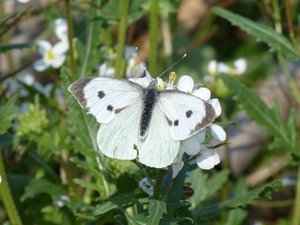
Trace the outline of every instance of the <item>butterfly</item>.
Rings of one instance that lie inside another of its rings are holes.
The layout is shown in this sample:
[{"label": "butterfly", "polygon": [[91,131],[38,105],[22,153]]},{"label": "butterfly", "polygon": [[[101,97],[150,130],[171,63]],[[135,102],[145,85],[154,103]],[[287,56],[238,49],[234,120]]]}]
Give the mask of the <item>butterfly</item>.
[{"label": "butterfly", "polygon": [[125,160],[131,160],[136,159],[141,163],[150,167],[163,168],[171,164],[177,156],[181,141],[190,137],[210,124],[215,119],[216,114],[211,104],[191,94],[180,91],[175,89],[171,90],[159,90],[158,85],[158,80],[152,78],[150,74],[146,72],[146,77],[140,78],[139,82],[134,82],[129,80],[106,77],[86,77],[78,80],[71,84],[68,89],[77,100],[81,107],[87,109],[88,113],[92,114],[101,125],[97,134],[97,141],[100,151],[108,157]]}]

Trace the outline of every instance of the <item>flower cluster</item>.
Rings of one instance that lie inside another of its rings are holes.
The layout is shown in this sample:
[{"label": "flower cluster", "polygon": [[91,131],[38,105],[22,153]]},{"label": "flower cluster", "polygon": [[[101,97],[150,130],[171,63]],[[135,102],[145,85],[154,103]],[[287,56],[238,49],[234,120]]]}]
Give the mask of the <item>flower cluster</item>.
[{"label": "flower cluster", "polygon": [[[141,77],[144,73],[144,67],[142,63],[137,60],[138,56],[136,50],[136,48],[131,46],[125,46],[124,52],[124,56],[126,63],[126,68],[125,72],[127,78],[137,77]],[[115,68],[111,65],[114,61],[116,58],[116,52],[112,49],[103,48],[100,50],[105,51],[107,51],[108,55],[108,57],[106,61],[99,65],[98,72],[99,76],[115,77],[115,71],[116,73]]]},{"label": "flower cluster", "polygon": [[63,64],[66,58],[65,54],[69,49],[69,44],[67,38],[67,31],[68,29],[66,21],[60,18],[55,20],[55,33],[59,41],[53,45],[48,41],[44,40],[41,40],[37,41],[37,43],[38,51],[42,57],[35,62],[33,66],[35,70],[40,71],[38,72],[43,71],[50,67],[55,68],[60,68]]},{"label": "flower cluster", "polygon": [[230,66],[226,64],[223,62],[218,62],[215,60],[211,60],[208,64],[207,70],[210,75],[215,75],[219,73],[221,73],[233,75],[241,75],[245,73],[247,69],[247,63],[245,59],[243,58],[239,58],[233,62],[233,66]]},{"label": "flower cluster", "polygon": [[[201,169],[211,169],[220,162],[219,156],[215,150],[209,148],[205,143],[207,130],[209,130],[212,137],[218,141],[226,141],[226,134],[223,128],[217,124],[211,123],[208,127],[202,130],[191,137],[181,142],[181,147],[177,156],[172,166],[173,172],[173,177],[176,177],[179,172],[184,164],[182,159],[185,152],[188,156],[195,156],[197,164]],[[221,106],[219,100],[215,98],[211,99],[211,95],[210,90],[204,87],[195,86],[193,80],[190,76],[184,75],[179,79],[177,87],[178,90],[186,92],[198,97],[205,101],[209,102],[213,107],[216,113],[216,117],[220,116],[221,112]]]}]

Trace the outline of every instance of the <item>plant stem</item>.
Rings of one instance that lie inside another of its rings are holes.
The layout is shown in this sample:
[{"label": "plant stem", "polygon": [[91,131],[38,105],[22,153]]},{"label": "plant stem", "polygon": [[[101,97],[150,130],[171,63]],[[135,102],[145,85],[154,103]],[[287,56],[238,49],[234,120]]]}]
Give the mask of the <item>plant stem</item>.
[{"label": "plant stem", "polygon": [[[82,77],[85,75],[87,67],[88,62],[89,62],[91,50],[92,48],[92,43],[94,31],[95,30],[94,28],[95,24],[93,20],[92,22],[90,21],[89,20],[88,27],[88,32],[86,42],[85,51],[84,55],[85,55],[82,65],[81,70],[80,77]],[[90,7],[90,11],[89,15],[90,20],[91,20],[95,17],[96,13],[96,7],[91,5]]]},{"label": "plant stem", "polygon": [[125,64],[124,57],[124,48],[126,39],[126,35],[128,18],[129,0],[123,0],[121,4],[120,3],[119,14],[119,19],[120,21],[118,33],[117,53],[116,66],[116,75],[118,76],[122,76]]},{"label": "plant stem", "polygon": [[160,195],[161,187],[164,175],[164,171],[163,170],[159,170],[159,171],[156,178],[155,182],[154,193],[153,198],[158,199],[159,199]]},{"label": "plant stem", "polygon": [[73,29],[71,13],[71,7],[70,0],[65,0],[65,4],[66,16],[68,27],[68,33],[69,51],[69,59],[71,71],[74,76],[76,73],[75,57],[74,53],[73,38]]},{"label": "plant stem", "polygon": [[158,14],[158,0],[151,0],[150,17],[150,49],[149,66],[149,70],[151,74],[155,74],[157,71],[157,40]]},{"label": "plant stem", "polygon": [[297,185],[296,194],[295,203],[293,219],[293,225],[299,225],[300,223],[300,166],[298,169]]},{"label": "plant stem", "polygon": [[7,213],[12,225],[22,225],[22,223],[16,207],[10,190],[6,175],[3,158],[2,154],[2,150],[0,150],[0,174],[2,181],[1,183],[0,181],[0,194],[5,207]]}]

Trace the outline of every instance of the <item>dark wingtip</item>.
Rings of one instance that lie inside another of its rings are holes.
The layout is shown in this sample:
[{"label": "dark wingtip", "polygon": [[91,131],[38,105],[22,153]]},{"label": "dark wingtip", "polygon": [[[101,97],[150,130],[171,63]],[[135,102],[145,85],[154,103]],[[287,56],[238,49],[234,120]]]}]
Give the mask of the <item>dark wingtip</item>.
[{"label": "dark wingtip", "polygon": [[85,99],[83,90],[84,88],[84,87],[94,78],[86,77],[79,80],[78,80],[73,83],[68,87],[68,91],[73,94],[73,95],[77,100],[82,107],[86,107],[86,99]]}]

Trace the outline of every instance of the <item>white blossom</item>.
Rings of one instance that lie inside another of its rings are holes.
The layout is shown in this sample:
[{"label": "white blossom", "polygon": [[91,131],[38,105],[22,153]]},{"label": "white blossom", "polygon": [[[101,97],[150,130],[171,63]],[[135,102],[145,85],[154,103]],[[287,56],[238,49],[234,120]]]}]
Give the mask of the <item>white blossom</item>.
[{"label": "white blossom", "polygon": [[65,54],[68,48],[66,46],[66,42],[59,42],[53,46],[52,45],[51,43],[45,40],[41,40],[37,42],[38,50],[42,57],[42,58],[35,61],[33,65],[34,69],[40,72],[45,70],[50,67],[55,68],[60,68],[63,64],[66,58]]},{"label": "white blossom", "polygon": [[138,184],[141,189],[150,196],[153,196],[154,192],[154,186],[153,186],[155,182],[153,179],[150,179],[146,177],[142,178],[139,182],[139,184]]},{"label": "white blossom", "polygon": [[[181,142],[181,146],[178,154],[172,165],[173,172],[172,177],[176,177],[179,172],[182,168],[184,163],[183,164],[182,157],[184,153],[185,153],[191,156],[196,156],[196,161],[199,168],[204,169],[211,169],[220,162],[219,155],[213,150],[208,148],[204,143],[206,135],[206,130],[208,129],[211,131],[212,137],[220,141],[226,140],[226,133],[222,127],[212,122],[208,127],[200,131],[191,137]],[[190,93],[206,101],[212,105],[216,114],[216,117],[220,116],[222,110],[219,100],[215,98],[211,99],[211,94],[210,90],[204,87],[195,87],[193,79],[189,75],[185,75],[180,78],[178,82],[177,89],[185,92]],[[211,63],[210,68],[213,71],[214,63]]]},{"label": "white blossom", "polygon": [[31,0],[17,0],[17,2],[22,3],[27,3]]}]

